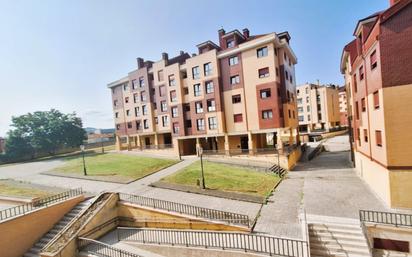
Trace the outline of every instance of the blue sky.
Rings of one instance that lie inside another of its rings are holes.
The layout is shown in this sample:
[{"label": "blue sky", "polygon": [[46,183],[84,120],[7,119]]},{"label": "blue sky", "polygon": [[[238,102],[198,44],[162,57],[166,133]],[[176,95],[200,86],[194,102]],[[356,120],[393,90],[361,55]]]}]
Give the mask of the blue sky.
[{"label": "blue sky", "polygon": [[227,31],[248,27],[253,34],[288,31],[292,37],[291,45],[298,58],[296,69],[297,83],[313,82],[319,79],[321,83],[333,83],[342,84],[343,80],[339,70],[339,64],[342,47],[351,40],[354,27],[358,20],[370,14],[388,7],[390,0],[273,0],[269,1],[223,0],[191,1],[181,0],[135,1],[123,0],[73,0],[69,1],[47,0],[0,0],[0,136],[4,136],[9,128],[12,115],[18,115],[39,110],[58,109],[64,112],[75,112],[82,117],[85,126],[104,127],[113,127],[110,93],[105,84],[124,76],[130,71],[136,68],[136,56],[159,61],[162,52],[168,52],[171,57],[181,51],[196,52],[195,45],[209,39],[217,42],[217,30],[223,27]]}]

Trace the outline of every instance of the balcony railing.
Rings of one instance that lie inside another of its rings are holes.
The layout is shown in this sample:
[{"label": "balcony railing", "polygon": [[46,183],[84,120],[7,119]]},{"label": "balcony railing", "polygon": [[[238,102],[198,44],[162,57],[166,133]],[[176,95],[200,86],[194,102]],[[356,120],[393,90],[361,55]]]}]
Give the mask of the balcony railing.
[{"label": "balcony railing", "polygon": [[86,238],[79,237],[77,241],[78,247],[81,251],[98,256],[105,257],[143,257],[140,255],[136,254],[120,249],[114,247],[104,243],[94,240]]},{"label": "balcony railing", "polygon": [[403,226],[412,227],[412,214],[406,214],[387,212],[376,211],[366,210],[360,210],[359,213],[359,217],[361,222],[377,223],[382,224],[392,225],[399,226]]}]

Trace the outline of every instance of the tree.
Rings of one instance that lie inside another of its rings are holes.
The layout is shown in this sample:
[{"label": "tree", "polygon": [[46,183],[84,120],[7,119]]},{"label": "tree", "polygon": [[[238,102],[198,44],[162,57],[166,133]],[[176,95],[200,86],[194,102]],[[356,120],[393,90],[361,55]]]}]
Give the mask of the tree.
[{"label": "tree", "polygon": [[50,111],[29,113],[18,117],[12,117],[12,127],[15,128],[8,132],[8,136],[6,142],[6,152],[10,157],[19,158],[26,157],[30,154],[32,158],[37,155],[46,153],[51,155],[55,154],[58,150],[66,148],[77,147],[81,144],[86,137],[86,133],[82,126],[82,120],[74,113],[68,114],[64,114],[57,110],[51,109]]}]

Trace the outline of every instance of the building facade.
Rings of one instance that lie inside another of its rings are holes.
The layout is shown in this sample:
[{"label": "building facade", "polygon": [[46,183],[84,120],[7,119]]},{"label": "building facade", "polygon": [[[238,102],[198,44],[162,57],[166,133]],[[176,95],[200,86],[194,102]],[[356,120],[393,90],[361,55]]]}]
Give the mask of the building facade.
[{"label": "building facade", "polygon": [[339,108],[340,122],[340,126],[345,127],[349,126],[348,125],[348,108],[346,92],[346,87],[344,86],[339,88],[339,94],[338,92],[339,102]]},{"label": "building facade", "polygon": [[295,144],[298,138],[295,88],[295,65],[297,60],[289,44],[290,37],[288,33],[274,33],[252,36],[247,28],[240,32],[236,30],[228,32],[222,29],[218,31],[219,43],[216,44],[210,40],[197,45],[198,53],[190,55],[184,52],[171,59],[166,52],[162,54],[162,59],[156,62],[146,61],[137,57],[137,69],[131,72],[127,76],[108,85],[112,92],[112,101],[118,142],[125,142],[129,148],[160,148],[173,147],[180,155],[193,154],[200,145],[204,150],[242,152],[251,152],[255,149],[273,147],[281,148],[285,144]]},{"label": "building facade", "polygon": [[412,113],[409,109],[412,101],[412,18],[412,0],[401,0],[399,1],[391,1],[391,6],[386,10],[367,17],[359,21],[354,32],[355,39],[346,45],[343,51],[341,65],[341,71],[344,76],[347,89],[349,116],[351,131],[351,139],[356,169],[358,173],[373,190],[390,206],[396,208],[412,208],[412,149],[409,144],[412,140]]},{"label": "building facade", "polygon": [[328,131],[333,128],[340,126],[339,101],[338,88],[333,85],[318,85],[307,83],[308,84],[301,85],[297,87],[297,104],[299,127],[300,132],[324,131]]}]

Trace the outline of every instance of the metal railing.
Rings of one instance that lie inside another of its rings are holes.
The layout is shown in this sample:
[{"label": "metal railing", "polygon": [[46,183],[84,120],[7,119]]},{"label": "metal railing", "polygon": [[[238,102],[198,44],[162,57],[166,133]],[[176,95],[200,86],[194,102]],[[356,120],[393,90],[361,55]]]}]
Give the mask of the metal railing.
[{"label": "metal railing", "polygon": [[387,212],[376,211],[366,210],[360,210],[359,213],[359,217],[361,222],[377,223],[384,224],[399,226],[405,226],[412,227],[412,214],[406,214]]},{"label": "metal railing", "polygon": [[270,236],[235,232],[220,232],[202,231],[155,229],[148,229],[126,228],[120,227],[117,230],[119,240],[132,241],[142,243],[173,245],[192,247],[198,247],[237,250],[248,252],[252,252],[271,255],[295,257],[309,257],[309,249],[306,241],[284,238],[279,238]]},{"label": "metal railing", "polygon": [[81,251],[99,256],[104,257],[141,257],[143,256],[135,254],[124,250],[116,248],[107,244],[91,239],[79,237],[77,241],[78,247]]},{"label": "metal railing", "polygon": [[120,200],[131,202],[140,205],[168,211],[170,211],[194,216],[204,218],[226,222],[231,224],[242,225],[249,227],[252,226],[252,223],[247,215],[240,214],[229,212],[206,208],[173,202],[134,195],[122,193],[119,193]]},{"label": "metal railing", "polygon": [[69,199],[70,198],[83,194],[83,192],[81,188],[76,188],[78,189],[74,189],[54,195],[40,199],[31,203],[28,203],[21,205],[16,206],[0,211],[0,222],[6,219],[21,215],[25,215],[27,213],[45,206],[49,206],[51,204]]}]

